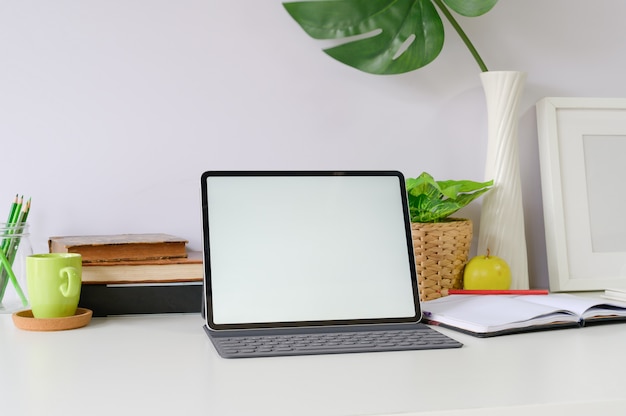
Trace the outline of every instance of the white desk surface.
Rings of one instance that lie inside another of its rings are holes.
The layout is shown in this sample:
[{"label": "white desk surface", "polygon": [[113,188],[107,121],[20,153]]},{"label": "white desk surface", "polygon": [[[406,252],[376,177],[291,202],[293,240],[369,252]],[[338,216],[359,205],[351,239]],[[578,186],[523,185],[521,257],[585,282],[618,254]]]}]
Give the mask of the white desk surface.
[{"label": "white desk surface", "polygon": [[115,415],[357,415],[554,415],[624,414],[626,407],[626,324],[619,324],[481,339],[444,329],[439,330],[466,344],[461,349],[245,359],[220,359],[202,328],[202,318],[195,314],[174,314],[94,318],[86,328],[59,332],[32,332],[16,329],[10,315],[0,315],[0,415],[84,416]]}]

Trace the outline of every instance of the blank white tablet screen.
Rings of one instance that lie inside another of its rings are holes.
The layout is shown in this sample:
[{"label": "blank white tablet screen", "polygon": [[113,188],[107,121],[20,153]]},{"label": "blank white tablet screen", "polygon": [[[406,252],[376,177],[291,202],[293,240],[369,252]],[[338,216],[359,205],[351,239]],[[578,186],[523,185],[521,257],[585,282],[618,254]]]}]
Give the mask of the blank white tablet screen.
[{"label": "blank white tablet screen", "polygon": [[229,324],[394,318],[415,316],[416,312],[408,249],[399,179],[395,176],[209,176],[205,185],[207,197],[211,298],[214,324]]}]

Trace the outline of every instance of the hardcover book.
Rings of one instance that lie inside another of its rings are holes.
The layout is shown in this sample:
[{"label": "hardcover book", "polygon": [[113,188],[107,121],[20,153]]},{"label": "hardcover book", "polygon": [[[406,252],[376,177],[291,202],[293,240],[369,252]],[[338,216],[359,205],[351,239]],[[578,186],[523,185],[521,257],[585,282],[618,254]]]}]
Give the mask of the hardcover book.
[{"label": "hardcover book", "polygon": [[49,238],[48,244],[50,253],[77,253],[82,255],[84,264],[90,263],[150,260],[177,258],[183,258],[187,256],[186,248],[187,240],[167,234],[127,234],[105,235],[71,236],[57,236]]},{"label": "hardcover book", "polygon": [[204,274],[202,252],[190,251],[185,258],[171,258],[165,259],[110,262],[98,262],[84,263],[82,269],[82,281],[84,285],[95,284],[122,283],[155,283],[178,282],[202,282]]},{"label": "hardcover book", "polygon": [[129,284],[88,284],[82,286],[79,306],[93,311],[93,316],[98,317],[113,315],[143,314],[180,313],[200,313],[202,308],[202,282],[180,282],[178,283],[151,283]]}]

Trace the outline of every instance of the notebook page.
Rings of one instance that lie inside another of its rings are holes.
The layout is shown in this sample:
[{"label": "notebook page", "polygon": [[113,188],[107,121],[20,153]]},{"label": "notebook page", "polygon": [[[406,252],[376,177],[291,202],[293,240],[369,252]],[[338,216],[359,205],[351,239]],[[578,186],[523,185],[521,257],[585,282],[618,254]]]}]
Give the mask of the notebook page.
[{"label": "notebook page", "polygon": [[568,309],[585,319],[601,316],[626,316],[626,303],[617,301],[613,301],[592,297],[586,297],[567,294],[550,294],[548,295],[529,295],[519,296],[520,300],[553,307]]}]

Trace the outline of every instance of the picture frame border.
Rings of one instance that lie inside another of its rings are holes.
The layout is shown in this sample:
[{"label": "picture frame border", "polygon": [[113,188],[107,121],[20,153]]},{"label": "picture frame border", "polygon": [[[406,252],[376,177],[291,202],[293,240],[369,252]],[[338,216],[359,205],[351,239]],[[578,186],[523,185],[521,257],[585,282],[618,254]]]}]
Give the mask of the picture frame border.
[{"label": "picture frame border", "polygon": [[[615,263],[603,265],[601,257],[607,254],[594,252],[591,248],[591,223],[585,167],[578,156],[573,163],[571,159],[572,153],[580,152],[584,136],[595,136],[595,132],[574,135],[564,124],[567,117],[562,116],[569,111],[577,111],[576,115],[581,115],[596,129],[599,136],[604,134],[607,118],[614,124],[619,125],[619,136],[626,136],[626,98],[546,97],[536,104],[539,152],[548,269],[550,290],[556,292],[581,291],[598,291],[608,289],[626,289],[626,267],[616,270]],[[571,261],[574,257],[577,262],[591,262],[596,268],[593,275],[581,275]],[[564,193],[564,189],[569,185],[570,190],[573,185],[567,182],[584,176],[584,187],[577,183],[581,191]],[[626,252],[608,253],[624,265],[626,265]],[[565,220],[574,216],[582,221],[573,226],[572,221]],[[623,163],[623,155],[616,154],[616,163]],[[582,234],[585,238],[571,238]],[[570,146],[579,146],[573,152]],[[623,118],[614,116],[623,114]],[[589,228],[588,234],[585,227]]]}]

